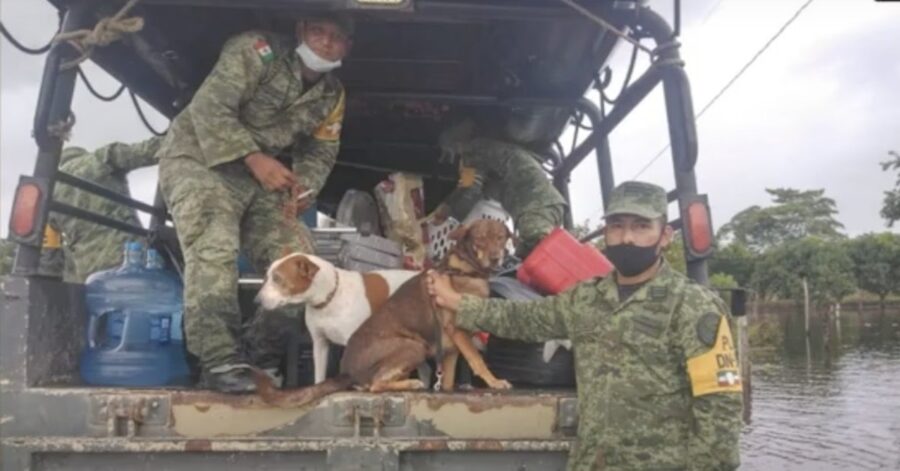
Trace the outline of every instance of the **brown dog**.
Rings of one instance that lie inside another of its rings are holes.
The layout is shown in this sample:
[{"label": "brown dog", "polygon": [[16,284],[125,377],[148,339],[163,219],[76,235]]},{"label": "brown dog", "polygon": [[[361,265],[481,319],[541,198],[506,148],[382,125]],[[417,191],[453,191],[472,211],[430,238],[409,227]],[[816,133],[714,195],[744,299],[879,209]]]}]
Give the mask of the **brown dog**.
[{"label": "brown dog", "polygon": [[[442,389],[446,391],[452,390],[454,385],[454,373],[459,354],[463,355],[475,373],[493,389],[507,389],[511,387],[508,382],[496,378],[489,370],[471,340],[471,333],[455,328],[451,316],[436,307],[426,290],[426,274],[415,276],[402,285],[394,295],[356,330],[347,343],[341,362],[339,375],[316,385],[291,391],[275,389],[268,376],[260,372],[256,373],[258,392],[267,403],[288,407],[301,406],[331,393],[352,387],[372,392],[423,389],[425,385],[418,379],[409,379],[409,374],[428,358],[435,358],[443,368]],[[457,243],[436,270],[450,275],[452,284],[459,292],[484,297],[489,295],[487,279],[492,269],[497,267],[502,260],[506,243],[511,235],[505,225],[496,221],[480,220],[456,229],[451,236]]]}]

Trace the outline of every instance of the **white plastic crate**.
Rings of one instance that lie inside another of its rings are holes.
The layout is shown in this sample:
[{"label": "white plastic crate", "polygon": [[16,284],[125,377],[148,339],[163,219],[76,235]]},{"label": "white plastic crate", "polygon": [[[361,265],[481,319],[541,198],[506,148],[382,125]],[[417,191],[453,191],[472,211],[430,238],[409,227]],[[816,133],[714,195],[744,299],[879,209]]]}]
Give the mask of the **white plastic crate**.
[{"label": "white plastic crate", "polygon": [[[453,246],[455,242],[450,240],[449,236],[460,223],[455,219],[451,217],[439,225],[428,223],[428,255],[431,260],[435,262],[442,260]],[[508,225],[510,217],[498,202],[494,200],[485,199],[478,202],[473,208],[464,220],[463,225],[479,219],[490,219],[502,222]]]}]

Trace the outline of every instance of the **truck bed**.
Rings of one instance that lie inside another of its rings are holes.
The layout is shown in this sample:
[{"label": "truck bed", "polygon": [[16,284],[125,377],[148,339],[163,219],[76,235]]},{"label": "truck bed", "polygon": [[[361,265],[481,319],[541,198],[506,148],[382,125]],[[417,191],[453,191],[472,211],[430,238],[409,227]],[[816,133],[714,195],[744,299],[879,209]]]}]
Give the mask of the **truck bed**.
[{"label": "truck bed", "polygon": [[475,469],[551,470],[564,468],[567,452],[574,436],[577,421],[574,391],[538,390],[384,393],[347,392],[334,394],[306,407],[282,409],[264,404],[257,395],[235,396],[190,389],[144,389],[83,387],[77,384],[77,353],[80,349],[85,316],[80,301],[82,287],[49,280],[12,278],[2,282],[3,304],[0,316],[0,458],[2,469],[80,470],[161,469],[376,469],[380,470]]}]

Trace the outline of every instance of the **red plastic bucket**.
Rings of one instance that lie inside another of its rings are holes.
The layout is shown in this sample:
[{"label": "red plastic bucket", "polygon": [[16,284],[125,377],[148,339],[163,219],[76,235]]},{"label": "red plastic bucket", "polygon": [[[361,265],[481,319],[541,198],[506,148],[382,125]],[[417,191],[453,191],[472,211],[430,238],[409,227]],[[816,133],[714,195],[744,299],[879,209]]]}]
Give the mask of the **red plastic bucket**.
[{"label": "red plastic bucket", "polygon": [[525,260],[517,273],[517,280],[545,294],[557,294],[582,281],[597,277],[603,277],[615,270],[612,264],[593,244],[580,242],[564,229],[556,228],[543,240],[535,248]]}]

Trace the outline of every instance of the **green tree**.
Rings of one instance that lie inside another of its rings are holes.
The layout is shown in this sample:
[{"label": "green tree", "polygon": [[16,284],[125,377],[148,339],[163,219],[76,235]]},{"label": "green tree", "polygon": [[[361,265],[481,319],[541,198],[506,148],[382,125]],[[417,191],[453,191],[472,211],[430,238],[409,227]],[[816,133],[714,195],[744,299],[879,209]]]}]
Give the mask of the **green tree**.
[{"label": "green tree", "polygon": [[837,212],[835,200],[825,196],[823,189],[802,191],[788,188],[765,189],[771,195],[774,204],[768,207],[752,206],[738,213],[725,225],[721,228],[717,237],[721,242],[738,242],[756,253],[761,253],[770,248],[778,246],[786,242],[798,240],[811,236],[827,239],[836,239],[844,237],[839,231],[844,227],[836,218]]},{"label": "green tree", "polygon": [[894,151],[887,152],[892,159],[881,163],[882,169],[885,171],[894,170],[898,171],[897,181],[893,190],[885,191],[885,196],[882,208],[880,214],[887,222],[887,227],[893,227],[893,224],[900,219],[900,154]]},{"label": "green tree", "polygon": [[803,298],[802,279],[807,278],[811,301],[820,306],[837,302],[853,292],[856,287],[853,272],[853,263],[846,249],[846,244],[816,237],[808,237],[803,239],[790,241],[769,250],[761,257],[753,274],[753,286],[762,296],[773,294],[785,299],[792,299],[802,303]]},{"label": "green tree", "polygon": [[737,288],[739,285],[733,276],[729,274],[718,272],[711,274],[709,279],[711,288],[726,290],[729,289]]},{"label": "green tree", "polygon": [[13,266],[16,244],[8,239],[0,239],[0,276],[4,276],[11,273]]},{"label": "green tree", "polygon": [[717,249],[709,260],[709,271],[712,273],[720,273],[730,276],[740,287],[749,287],[751,283],[757,257],[743,244],[736,241]]},{"label": "green tree", "polygon": [[672,241],[668,247],[663,251],[663,255],[670,267],[683,274],[686,274],[686,262],[683,236],[680,230],[673,235]]},{"label": "green tree", "polygon": [[885,306],[885,298],[892,292],[900,292],[900,235],[888,233],[880,234],[866,234],[848,242],[848,251],[853,263],[853,271],[858,286],[862,289],[877,295],[880,300],[882,311]]}]

